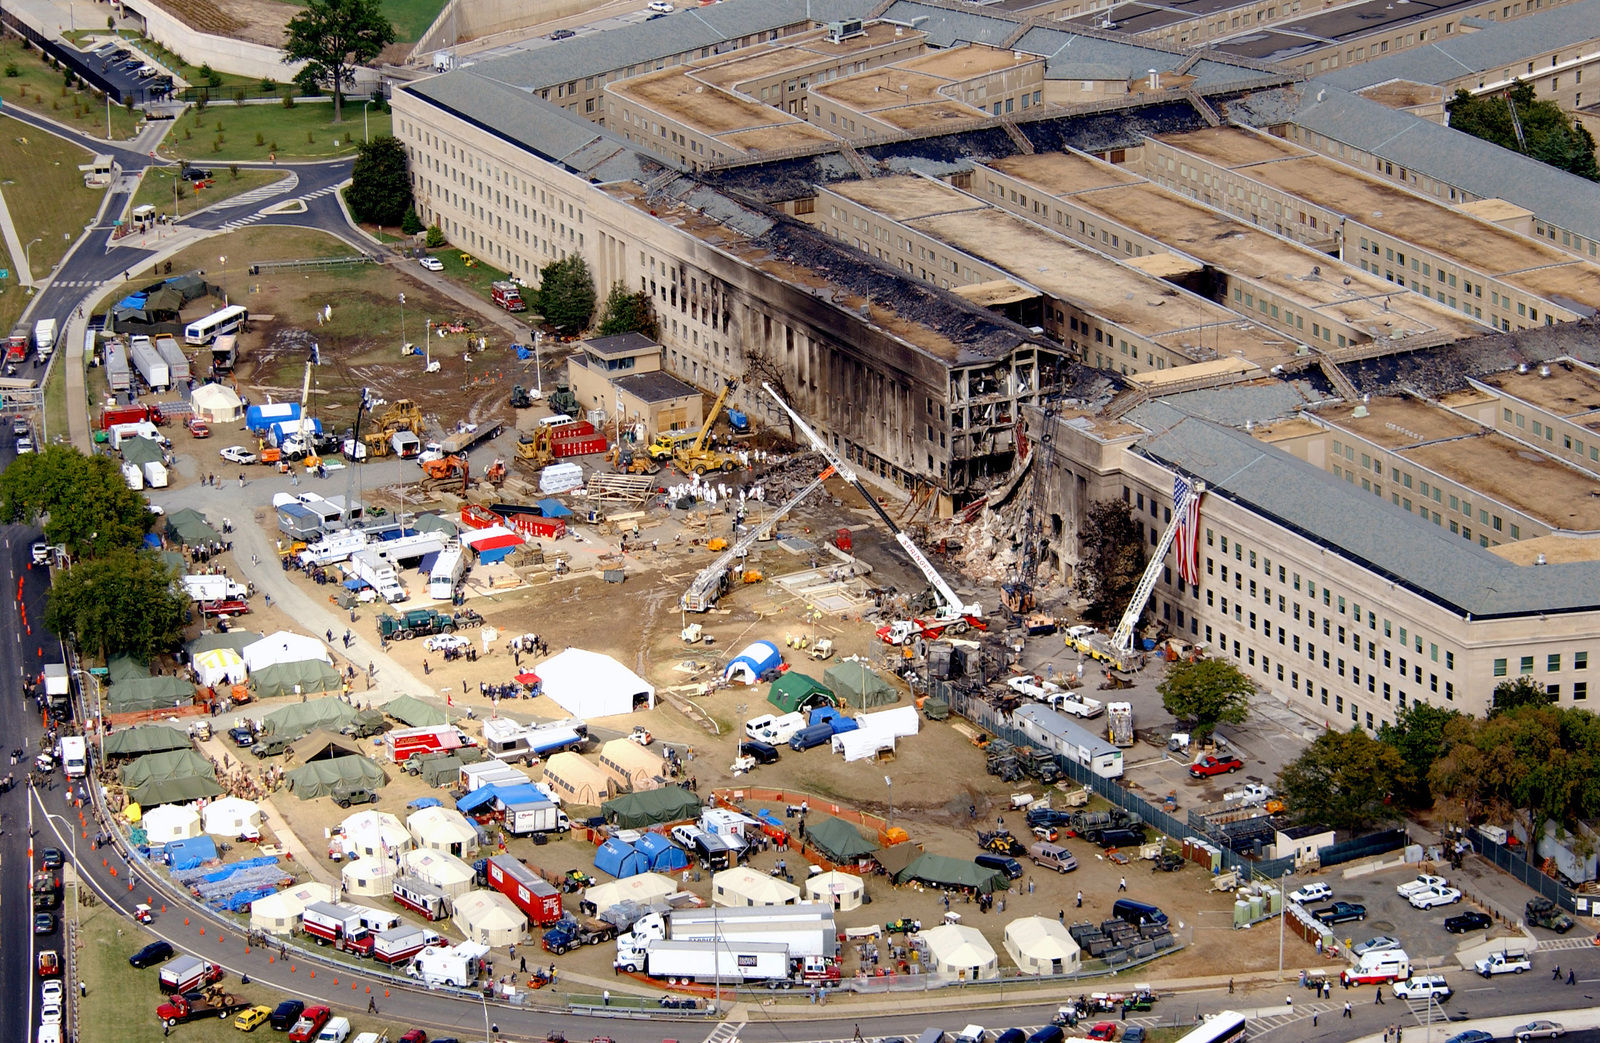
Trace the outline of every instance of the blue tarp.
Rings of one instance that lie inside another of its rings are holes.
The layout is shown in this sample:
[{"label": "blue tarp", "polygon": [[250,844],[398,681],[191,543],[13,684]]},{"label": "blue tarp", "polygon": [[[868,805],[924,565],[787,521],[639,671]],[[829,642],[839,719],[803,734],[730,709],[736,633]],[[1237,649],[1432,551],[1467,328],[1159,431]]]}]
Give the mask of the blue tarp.
[{"label": "blue tarp", "polygon": [[542,516],[549,518],[565,518],[573,516],[573,512],[558,501],[551,498],[547,498],[536,501],[536,505],[539,509]]},{"label": "blue tarp", "polygon": [[658,833],[644,833],[634,845],[636,850],[649,861],[649,869],[659,872],[670,872],[688,867],[687,854],[663,835]]},{"label": "blue tarp", "polygon": [[439,557],[442,552],[432,552],[423,556],[418,566],[418,571],[424,574],[431,575]]},{"label": "blue tarp", "polygon": [[226,911],[238,913],[247,911],[253,902],[276,893],[277,887],[264,887],[245,891],[237,892],[220,900],[216,904]]},{"label": "blue tarp", "polygon": [[238,863],[230,864],[215,872],[205,874],[202,879],[209,882],[217,882],[225,879],[240,871],[259,867],[274,866],[278,864],[278,859],[274,856],[264,856],[256,858],[245,860]]},{"label": "blue tarp", "polygon": [[114,307],[138,310],[143,309],[148,299],[147,295],[143,293],[136,293],[128,296],[117,303]]},{"label": "blue tarp", "polygon": [[159,536],[154,533],[146,533],[143,538],[144,546],[151,549],[159,550],[161,547],[161,541]]},{"label": "blue tarp", "polygon": [[432,807],[442,806],[442,801],[434,797],[424,797],[409,802],[406,806],[408,810],[415,810],[417,811]]},{"label": "blue tarp", "polygon": [[496,787],[490,786],[480,787],[457,800],[456,809],[464,814],[469,814],[478,808],[486,806],[494,799]]},{"label": "blue tarp", "polygon": [[486,565],[498,563],[510,556],[518,547],[513,545],[479,552],[479,562]]},{"label": "blue tarp", "polygon": [[519,344],[513,345],[519,361],[525,361],[535,357],[535,351],[531,346]]},{"label": "blue tarp", "polygon": [[169,842],[165,847],[165,855],[172,869],[177,870],[192,869],[219,857],[215,844],[208,835],[184,840]]},{"label": "blue tarp", "polygon": [[631,845],[613,837],[608,839],[597,851],[595,857],[595,865],[597,869],[618,879],[622,879],[650,871],[650,860]]},{"label": "blue tarp", "polygon": [[526,783],[507,786],[490,785],[481,787],[456,801],[456,809],[467,815],[497,800],[504,804],[514,804],[536,802],[546,802],[550,799],[532,783]]}]

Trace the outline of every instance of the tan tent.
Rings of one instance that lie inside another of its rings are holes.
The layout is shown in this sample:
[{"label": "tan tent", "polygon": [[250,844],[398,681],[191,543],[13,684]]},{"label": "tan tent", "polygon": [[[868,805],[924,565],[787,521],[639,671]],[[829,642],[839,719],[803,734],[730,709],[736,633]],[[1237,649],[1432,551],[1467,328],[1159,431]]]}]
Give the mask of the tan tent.
[{"label": "tan tent", "polygon": [[345,893],[373,897],[391,898],[393,892],[392,888],[396,875],[396,863],[391,859],[375,859],[362,856],[349,862],[341,869],[341,880]]},{"label": "tan tent", "polygon": [[931,970],[961,980],[986,980],[999,978],[998,956],[979,930],[962,924],[942,924],[921,933],[919,938],[927,946],[932,964]]},{"label": "tan tent", "polygon": [[329,885],[314,881],[308,881],[256,900],[250,905],[251,929],[281,935],[290,935],[297,926],[307,905],[319,902],[330,902],[334,900],[333,888]]},{"label": "tan tent", "polygon": [[401,857],[406,874],[417,878],[426,884],[440,891],[453,900],[471,890],[475,879],[475,873],[471,866],[461,859],[444,852],[424,850],[410,850]]},{"label": "tan tent", "polygon": [[508,898],[497,891],[475,890],[453,900],[453,921],[468,939],[493,947],[501,947],[524,941],[528,922],[525,916]]},{"label": "tan tent", "polygon": [[743,866],[739,866],[716,874],[712,877],[712,899],[715,905],[730,907],[772,906],[797,904],[801,889],[785,881]]},{"label": "tan tent", "polygon": [[666,784],[662,774],[663,759],[651,753],[628,738],[619,738],[606,743],[600,750],[598,758],[601,769],[615,782],[617,789],[635,792],[640,792],[658,788]]},{"label": "tan tent", "polygon": [[1058,975],[1076,973],[1081,967],[1081,948],[1061,922],[1046,917],[1032,916],[1017,919],[1008,924],[1004,931],[1004,947],[1021,972],[1030,975]]},{"label": "tan tent", "polygon": [[565,802],[577,805],[597,807],[609,798],[609,777],[599,766],[570,751],[565,751],[557,754],[545,761],[543,780],[560,795]]},{"label": "tan tent", "polygon": [[806,901],[827,904],[840,911],[846,911],[858,908],[863,904],[864,884],[860,876],[836,871],[822,873],[809,877],[805,882]]},{"label": "tan tent", "polygon": [[623,902],[631,901],[647,905],[657,899],[665,899],[679,891],[679,886],[673,878],[665,874],[649,872],[637,874],[627,878],[595,885],[585,890],[583,902],[592,908],[597,916]]},{"label": "tan tent", "polygon": [[478,850],[478,834],[476,828],[457,809],[440,806],[433,806],[418,811],[407,818],[407,827],[416,847],[441,851],[460,857],[470,857]]}]

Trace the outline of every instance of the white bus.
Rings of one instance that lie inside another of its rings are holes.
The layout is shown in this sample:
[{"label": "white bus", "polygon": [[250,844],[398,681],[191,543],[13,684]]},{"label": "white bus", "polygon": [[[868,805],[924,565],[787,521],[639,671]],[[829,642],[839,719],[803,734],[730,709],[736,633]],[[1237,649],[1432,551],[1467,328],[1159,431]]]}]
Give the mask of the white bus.
[{"label": "white bus", "polygon": [[1179,1043],[1244,1043],[1247,1039],[1247,1024],[1244,1015],[1233,1011],[1222,1011],[1206,1020],[1192,1031],[1180,1038]]},{"label": "white bus", "polygon": [[235,305],[226,307],[214,313],[187,325],[185,329],[185,342],[190,345],[203,345],[211,343],[219,335],[238,333],[248,317],[247,308]]}]

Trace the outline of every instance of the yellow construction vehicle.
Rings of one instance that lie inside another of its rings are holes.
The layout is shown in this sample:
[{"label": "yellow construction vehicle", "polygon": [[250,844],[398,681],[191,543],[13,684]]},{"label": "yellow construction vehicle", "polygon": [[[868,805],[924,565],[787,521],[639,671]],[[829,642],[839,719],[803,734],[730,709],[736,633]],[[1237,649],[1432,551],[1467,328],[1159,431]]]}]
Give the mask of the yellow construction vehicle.
[{"label": "yellow construction vehicle", "polygon": [[550,444],[550,427],[542,426],[534,430],[520,432],[517,446],[515,463],[521,466],[536,470],[552,463],[554,459]]},{"label": "yellow construction vehicle", "polygon": [[617,473],[651,475],[660,472],[660,465],[656,463],[644,452],[638,451],[631,447],[624,446],[619,443],[614,445],[605,455],[605,459]]},{"label": "yellow construction vehicle", "polygon": [[406,430],[415,435],[420,435],[424,426],[423,414],[411,399],[401,399],[392,404],[388,410],[373,421],[373,429],[362,436],[369,458],[383,457],[391,453],[391,439],[397,431]]},{"label": "yellow construction vehicle", "polygon": [[697,474],[704,474],[713,470],[732,471],[738,464],[737,456],[706,448],[706,442],[729,394],[736,386],[736,382],[729,378],[717,397],[696,439],[688,445],[674,449],[674,460],[685,472],[692,471]]}]

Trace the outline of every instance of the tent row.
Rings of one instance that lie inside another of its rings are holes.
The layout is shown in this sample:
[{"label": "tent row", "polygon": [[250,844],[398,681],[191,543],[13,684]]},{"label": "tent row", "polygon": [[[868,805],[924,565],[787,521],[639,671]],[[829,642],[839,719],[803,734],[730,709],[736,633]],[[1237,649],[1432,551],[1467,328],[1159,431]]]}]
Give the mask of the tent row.
[{"label": "tent row", "polygon": [[866,662],[857,660],[844,660],[827,669],[821,682],[792,668],[782,673],[769,688],[768,701],[782,713],[804,711],[815,706],[834,706],[859,711],[891,706],[900,700],[898,690],[872,670]]}]

